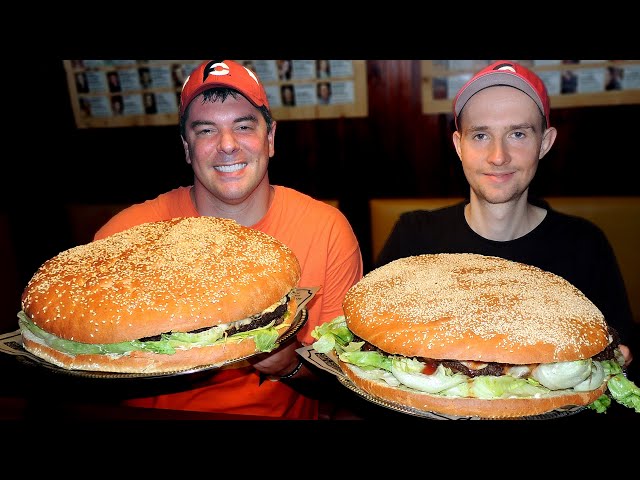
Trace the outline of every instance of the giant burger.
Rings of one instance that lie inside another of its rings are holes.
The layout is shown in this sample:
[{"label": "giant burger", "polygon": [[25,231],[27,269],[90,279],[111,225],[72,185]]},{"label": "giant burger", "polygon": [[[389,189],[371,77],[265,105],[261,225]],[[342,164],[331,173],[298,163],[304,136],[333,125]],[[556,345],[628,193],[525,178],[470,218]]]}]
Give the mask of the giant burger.
[{"label": "giant burger", "polygon": [[563,278],[535,267],[499,258],[474,254],[427,254],[398,259],[370,272],[348,291],[343,302],[344,315],[315,328],[313,349],[321,353],[333,353],[344,374],[359,390],[380,399],[414,409],[457,417],[514,418],[533,416],[571,407],[588,405],[598,411],[605,411],[611,402],[607,390],[621,403],[640,412],[640,389],[624,376],[621,367],[624,363],[615,331],[608,328],[602,313],[583,293]]},{"label": "giant burger", "polygon": [[290,249],[265,233],[240,225],[233,220],[204,216],[145,223],[100,240],[66,250],[45,262],[31,278],[22,294],[19,322],[24,349],[63,369],[132,373],[155,373],[182,370],[204,365],[221,365],[253,354],[272,350],[293,322],[297,304],[294,294],[301,274],[299,262]]}]

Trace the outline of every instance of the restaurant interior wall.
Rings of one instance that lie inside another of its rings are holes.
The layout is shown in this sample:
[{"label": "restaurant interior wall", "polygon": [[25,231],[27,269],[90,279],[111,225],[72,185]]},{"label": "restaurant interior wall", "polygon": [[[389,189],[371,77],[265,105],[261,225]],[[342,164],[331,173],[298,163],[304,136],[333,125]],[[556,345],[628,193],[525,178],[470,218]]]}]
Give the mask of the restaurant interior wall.
[{"label": "restaurant interior wall", "polygon": [[[368,117],[312,120],[283,120],[278,125],[275,154],[270,167],[271,183],[287,185],[321,199],[336,199],[359,237],[367,272],[371,267],[370,223],[368,206],[370,198],[465,196],[468,189],[458,158],[452,146],[452,115],[422,113],[421,94],[422,80],[419,60],[367,60]],[[37,120],[30,119],[28,128],[22,126],[21,154],[3,192],[7,199],[2,203],[8,231],[4,232],[10,251],[4,253],[15,260],[12,285],[24,286],[36,269],[47,259],[74,244],[64,207],[71,203],[106,204],[139,202],[178,186],[192,183],[192,171],[185,161],[177,126],[76,129],[71,109],[64,68],[60,59],[44,59],[40,70],[48,72],[49,82],[31,101],[38,102]],[[552,150],[541,162],[531,191],[541,196],[640,195],[640,186],[633,172],[639,160],[635,140],[629,138],[640,113],[640,106],[636,104],[552,109],[551,123],[558,128],[558,137]],[[20,299],[12,298],[1,315],[13,324]]]}]

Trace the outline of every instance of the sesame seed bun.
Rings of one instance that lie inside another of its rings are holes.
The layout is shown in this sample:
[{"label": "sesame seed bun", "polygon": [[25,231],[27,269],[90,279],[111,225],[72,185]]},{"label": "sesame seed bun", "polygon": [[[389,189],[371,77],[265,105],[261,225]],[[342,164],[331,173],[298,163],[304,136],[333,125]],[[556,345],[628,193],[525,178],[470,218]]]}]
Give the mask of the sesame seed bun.
[{"label": "sesame seed bun", "polygon": [[[204,365],[214,367],[226,364],[236,359],[246,358],[258,351],[255,341],[250,337],[233,339],[209,345],[177,350],[174,354],[169,355],[137,350],[126,355],[82,354],[72,355],[58,350],[48,345],[40,338],[27,329],[22,329],[22,336],[23,345],[26,350],[54,365],[71,370],[80,370],[125,373],[138,374],[146,374],[175,372]],[[293,319],[297,303],[293,298],[288,307],[289,314],[288,318]],[[280,337],[287,331],[291,324],[282,322],[278,327]]]},{"label": "sesame seed bun", "polygon": [[[603,314],[583,293],[563,278],[532,266],[495,257],[472,254],[427,254],[398,259],[370,272],[348,291],[343,302],[344,319],[349,330],[358,338],[353,341],[363,340],[385,355],[417,359],[427,365],[446,365],[459,371],[462,365],[480,369],[492,364],[495,373],[478,373],[478,375],[510,375],[517,370],[516,378],[534,375],[539,365],[589,359],[609,346],[611,339]],[[533,394],[501,392],[495,397],[477,398],[475,394],[447,394],[428,393],[400,384],[391,384],[341,359],[339,363],[345,375],[361,390],[379,398],[417,409],[457,416],[491,418],[515,418],[543,414],[562,407],[582,406],[592,403],[606,391],[608,377],[588,391],[579,391],[566,387]],[[429,378],[430,373],[424,373],[420,379]]]},{"label": "sesame seed bun", "polygon": [[[290,249],[272,237],[257,230],[239,225],[233,220],[205,216],[146,223],[103,239],[66,250],[45,262],[29,281],[22,295],[22,312],[35,326],[56,338],[86,344],[112,344],[150,338],[169,332],[192,332],[218,325],[241,326],[250,322],[254,316],[280,308],[287,322],[280,326],[279,335],[285,333],[293,319],[296,305],[292,292],[297,286],[301,272],[298,260]],[[242,347],[228,345],[216,352],[200,345],[187,354],[185,346],[172,355],[143,351],[128,353],[115,362],[113,354],[84,356],[55,353],[56,346],[37,341],[21,325],[25,349],[65,368],[137,372],[172,370],[219,362],[244,356],[256,350],[253,341],[239,343]]]},{"label": "sesame seed bun", "polygon": [[404,356],[519,364],[560,362],[589,358],[603,350],[609,343],[608,329],[603,314],[582,292],[561,277],[533,266],[494,257],[471,254],[430,254],[399,259],[370,272],[348,291],[343,303],[347,325],[352,332],[385,352]]}]

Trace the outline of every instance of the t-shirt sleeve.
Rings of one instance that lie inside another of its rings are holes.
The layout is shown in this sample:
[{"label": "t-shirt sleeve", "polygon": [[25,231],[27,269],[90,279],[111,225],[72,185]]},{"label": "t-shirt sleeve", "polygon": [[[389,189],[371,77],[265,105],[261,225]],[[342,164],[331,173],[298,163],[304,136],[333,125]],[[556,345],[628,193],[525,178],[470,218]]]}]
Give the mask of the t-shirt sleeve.
[{"label": "t-shirt sleeve", "polygon": [[[324,280],[316,297],[311,302],[319,302],[313,308],[319,308],[320,313],[313,322],[307,325],[299,332],[298,339],[304,344],[312,344],[315,340],[310,334],[314,327],[331,320],[338,316],[343,315],[342,303],[348,290],[363,277],[363,262],[359,244],[350,224],[341,213],[333,223],[328,240],[323,248],[323,253],[315,249],[314,254],[319,259],[325,255],[324,266]],[[305,268],[314,268],[308,264]]]}]

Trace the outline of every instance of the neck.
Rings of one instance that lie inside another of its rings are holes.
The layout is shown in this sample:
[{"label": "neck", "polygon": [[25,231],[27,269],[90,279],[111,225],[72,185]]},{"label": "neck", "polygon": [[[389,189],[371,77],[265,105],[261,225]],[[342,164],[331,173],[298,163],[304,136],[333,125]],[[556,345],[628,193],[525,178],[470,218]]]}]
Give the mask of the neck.
[{"label": "neck", "polygon": [[497,241],[507,241],[519,238],[529,233],[539,225],[547,214],[546,210],[532,205],[528,203],[526,195],[521,196],[518,200],[514,200],[506,203],[493,204],[479,198],[472,193],[469,204],[465,205],[465,218],[470,228],[479,235],[487,239]]},{"label": "neck", "polygon": [[244,226],[252,226],[259,222],[266,214],[275,196],[275,188],[269,184],[267,180],[264,184],[255,189],[249,196],[237,202],[229,202],[214,196],[202,185],[197,184],[191,187],[191,199],[196,209],[200,215],[207,216],[212,216],[232,219]]}]

